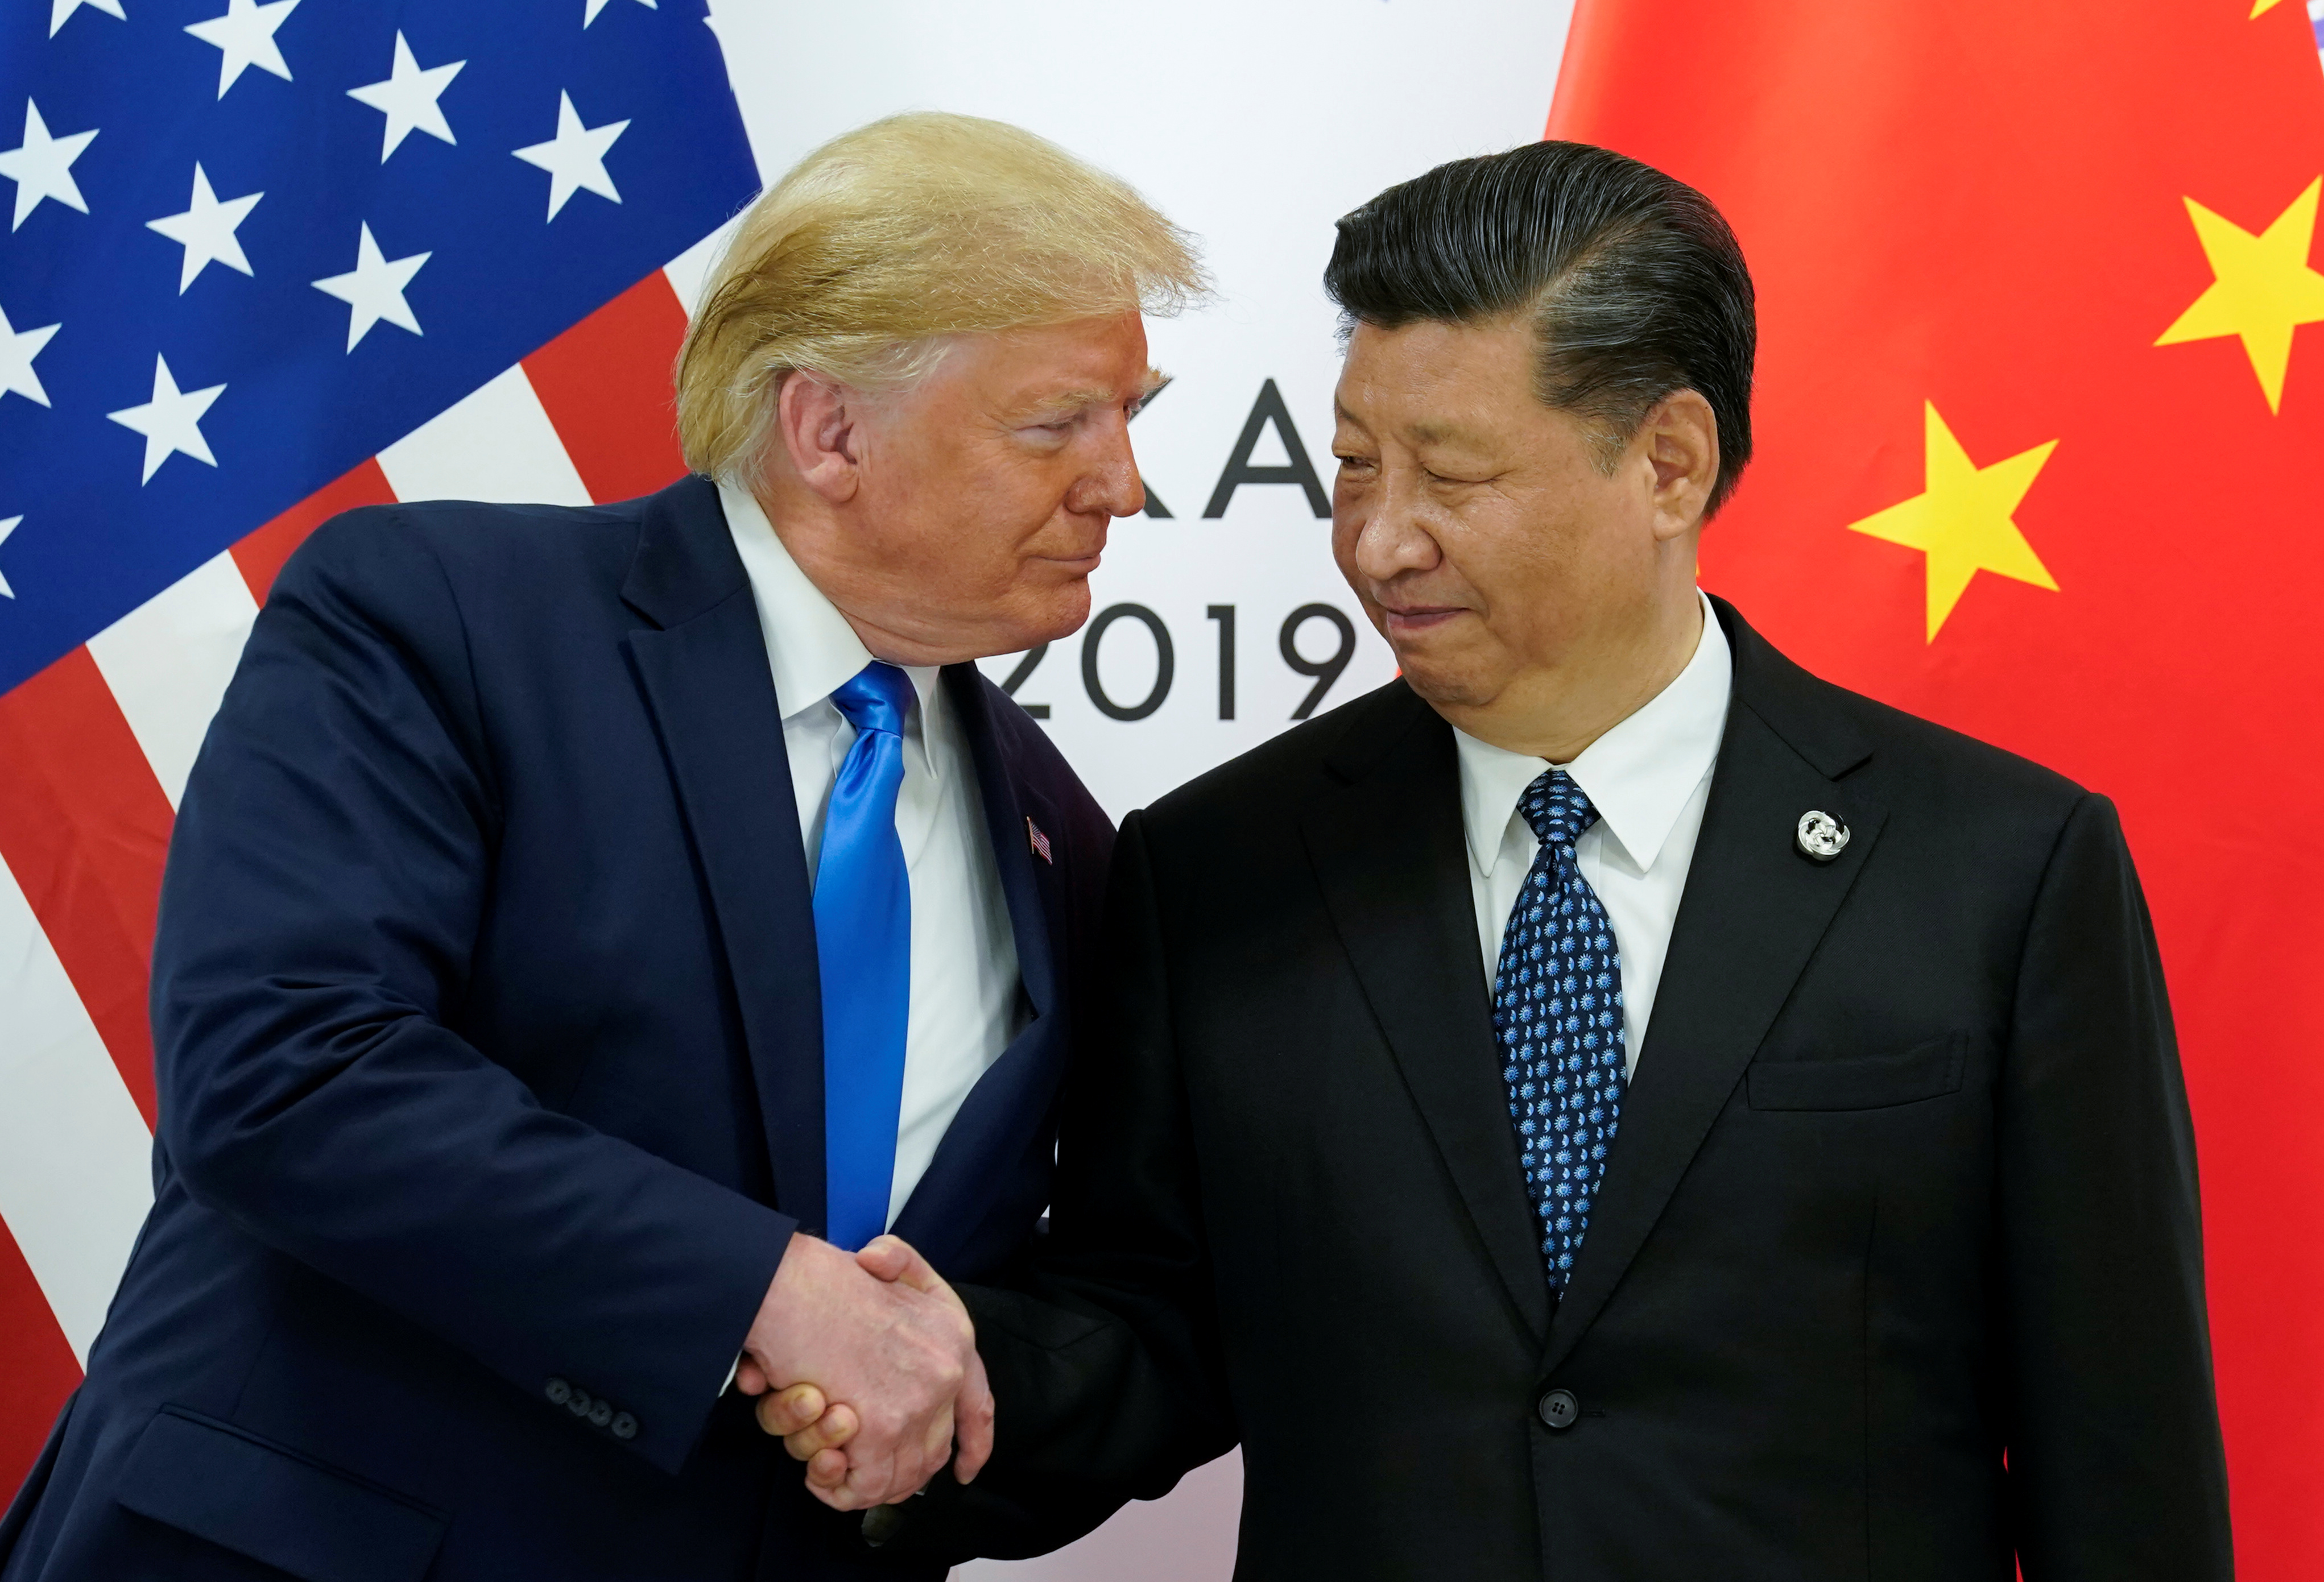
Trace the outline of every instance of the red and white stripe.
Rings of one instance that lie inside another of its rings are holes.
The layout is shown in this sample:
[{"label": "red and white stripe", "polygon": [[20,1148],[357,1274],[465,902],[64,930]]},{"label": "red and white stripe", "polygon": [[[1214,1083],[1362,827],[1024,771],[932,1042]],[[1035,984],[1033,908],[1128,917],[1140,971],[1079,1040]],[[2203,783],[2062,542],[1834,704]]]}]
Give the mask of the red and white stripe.
[{"label": "red and white stripe", "polygon": [[683,473],[669,398],[672,359],[723,232],[693,248],[456,405],[217,556],[0,700],[0,1505],[15,1488],[87,1358],[149,1204],[154,1090],[145,994],[159,886],[172,820],[197,752],[275,573],[308,532],[332,514],[362,504],[440,498],[580,504],[629,498],[660,487]]}]

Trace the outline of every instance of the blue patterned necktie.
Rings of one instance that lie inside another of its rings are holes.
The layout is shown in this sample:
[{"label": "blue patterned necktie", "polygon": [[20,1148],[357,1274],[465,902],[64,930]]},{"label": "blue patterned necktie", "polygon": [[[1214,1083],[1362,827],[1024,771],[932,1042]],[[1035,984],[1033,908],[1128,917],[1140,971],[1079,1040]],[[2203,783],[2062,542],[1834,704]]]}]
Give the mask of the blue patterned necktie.
[{"label": "blue patterned necktie", "polygon": [[1493,1013],[1528,1194],[1536,1210],[1549,1285],[1562,1292],[1582,1246],[1618,1124],[1625,1079],[1623,1004],[1618,949],[1606,912],[1577,866],[1575,844],[1599,814],[1563,770],[1551,768],[1527,786],[1517,808],[1541,843],[1505,928],[1495,984]]},{"label": "blue patterned necktie", "polygon": [[913,691],[909,678],[895,666],[874,661],[833,693],[830,699],[858,732],[838,771],[826,813],[813,900],[823,1012],[825,1114],[827,1238],[845,1250],[858,1249],[886,1228],[900,1110],[910,990],[910,893],[895,815],[903,770],[902,733]]}]

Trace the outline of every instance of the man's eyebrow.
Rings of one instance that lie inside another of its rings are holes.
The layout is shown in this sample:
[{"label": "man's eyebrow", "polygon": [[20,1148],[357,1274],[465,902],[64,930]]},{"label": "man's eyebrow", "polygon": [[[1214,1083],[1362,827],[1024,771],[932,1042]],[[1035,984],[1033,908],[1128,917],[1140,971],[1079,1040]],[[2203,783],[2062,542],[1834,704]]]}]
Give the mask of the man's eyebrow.
[{"label": "man's eyebrow", "polygon": [[[1117,390],[1091,388],[1067,391],[1046,398],[1035,404],[1034,410],[1037,414],[1069,417],[1092,409],[1113,405],[1123,399]],[[1171,382],[1171,376],[1149,368],[1141,381],[1136,399],[1141,403],[1149,400]]]},{"label": "man's eyebrow", "polygon": [[1422,420],[1406,426],[1404,432],[1415,443],[1432,446],[1451,445],[1478,446],[1484,443],[1482,437],[1472,430],[1457,423],[1441,420]]},{"label": "man's eyebrow", "polygon": [[[1410,442],[1425,446],[1461,445],[1480,447],[1488,443],[1485,437],[1464,426],[1448,420],[1425,419],[1403,426],[1400,433]],[[1367,428],[1341,400],[1334,400],[1334,410],[1337,418],[1360,428]]]}]

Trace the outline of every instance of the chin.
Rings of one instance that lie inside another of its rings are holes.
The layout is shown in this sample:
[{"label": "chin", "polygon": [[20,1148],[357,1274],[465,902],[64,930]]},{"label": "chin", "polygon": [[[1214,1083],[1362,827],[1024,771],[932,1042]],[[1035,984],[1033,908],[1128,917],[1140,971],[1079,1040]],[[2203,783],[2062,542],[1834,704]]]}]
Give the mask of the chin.
[{"label": "chin", "polygon": [[1048,589],[1028,602],[1012,625],[1019,640],[1012,652],[1063,639],[1080,630],[1091,617],[1093,602],[1085,579],[1076,579],[1071,585]]},{"label": "chin", "polygon": [[1432,704],[1457,707],[1475,706],[1489,700],[1488,694],[1474,675],[1460,666],[1434,661],[1425,654],[1410,654],[1399,651],[1397,656],[1402,677],[1416,694]]}]

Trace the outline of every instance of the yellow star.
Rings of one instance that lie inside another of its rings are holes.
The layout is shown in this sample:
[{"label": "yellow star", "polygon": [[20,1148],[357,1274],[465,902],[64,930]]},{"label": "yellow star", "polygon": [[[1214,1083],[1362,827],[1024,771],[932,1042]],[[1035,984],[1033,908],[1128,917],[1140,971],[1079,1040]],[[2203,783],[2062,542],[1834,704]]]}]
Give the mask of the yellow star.
[{"label": "yellow star", "polygon": [[2272,9],[2280,0],[2255,0],[2248,19],[2255,19]]},{"label": "yellow star", "polygon": [[2240,337],[2272,412],[2278,411],[2296,326],[2324,321],[2324,276],[2308,265],[2324,177],[2311,183],[2261,235],[2254,235],[2189,198],[2183,199],[2216,280],[2154,344],[2163,345],[2233,335]]},{"label": "yellow star", "polygon": [[1927,641],[1932,641],[1978,571],[1990,571],[2054,592],[2058,587],[2015,522],[2012,515],[2058,443],[2053,440],[1981,469],[1974,465],[1932,402],[1925,404],[1925,492],[1850,525],[1849,529],[1923,551],[1926,556]]}]

